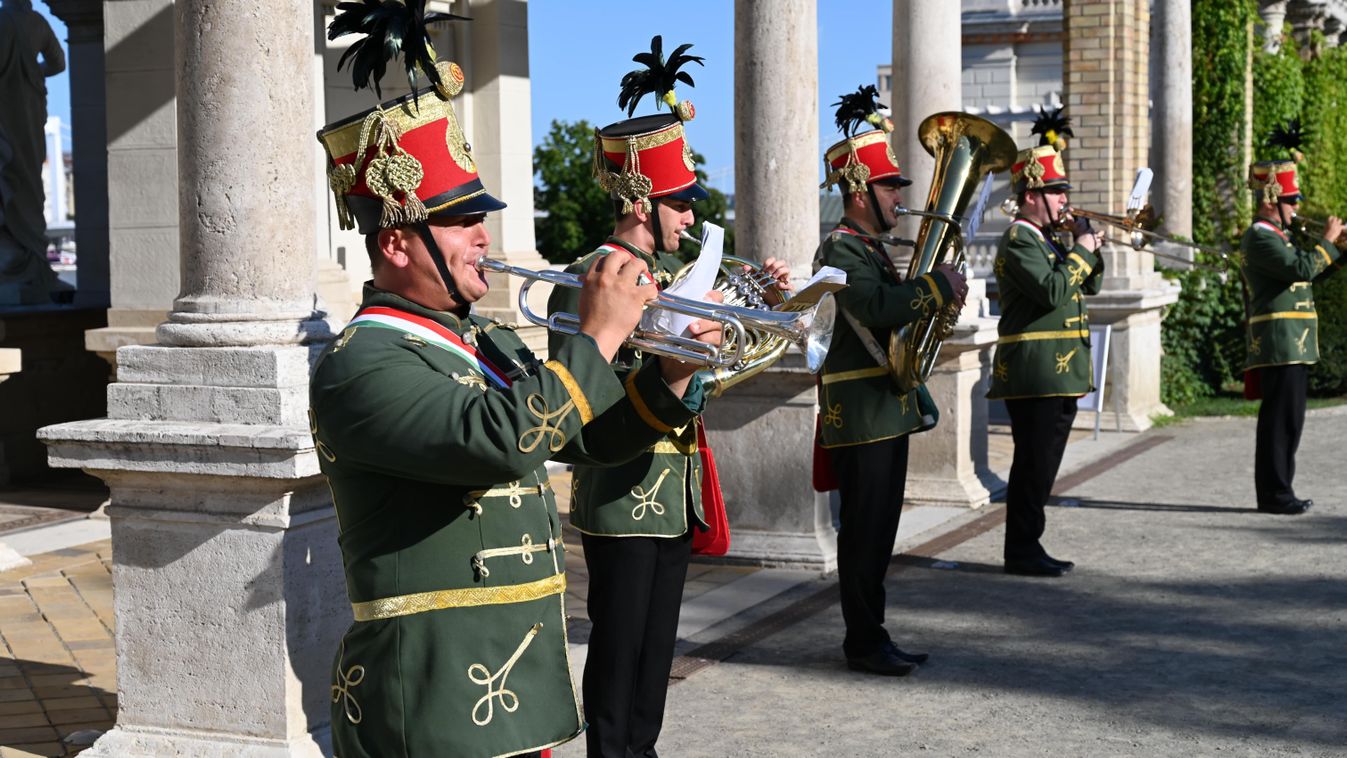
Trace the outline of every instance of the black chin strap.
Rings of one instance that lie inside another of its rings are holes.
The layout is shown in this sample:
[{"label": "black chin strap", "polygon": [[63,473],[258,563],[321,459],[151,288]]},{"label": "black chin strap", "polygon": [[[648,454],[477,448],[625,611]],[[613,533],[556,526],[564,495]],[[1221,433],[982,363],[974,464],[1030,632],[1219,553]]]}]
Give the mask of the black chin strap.
[{"label": "black chin strap", "polygon": [[462,304],[462,300],[443,254],[426,222],[420,222],[411,225],[423,241],[441,277],[447,292],[455,301]]},{"label": "black chin strap", "polygon": [[875,193],[872,184],[866,184],[866,190],[869,198],[873,216],[875,217],[877,231],[881,234],[885,233],[891,230],[893,226],[885,221]]},{"label": "black chin strap", "polygon": [[649,201],[651,206],[650,211],[652,222],[652,230],[654,237],[654,243],[653,248],[655,252],[672,252],[663,249],[663,240],[662,227],[659,210],[660,204],[660,200],[652,197]]}]

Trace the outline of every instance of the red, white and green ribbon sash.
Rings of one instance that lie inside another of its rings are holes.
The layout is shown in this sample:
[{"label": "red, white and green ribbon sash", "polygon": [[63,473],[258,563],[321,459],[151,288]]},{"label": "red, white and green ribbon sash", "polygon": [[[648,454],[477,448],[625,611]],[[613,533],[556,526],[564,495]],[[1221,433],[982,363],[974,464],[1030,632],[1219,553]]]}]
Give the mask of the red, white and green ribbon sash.
[{"label": "red, white and green ribbon sash", "polygon": [[375,306],[363,309],[350,321],[348,325],[361,325],[398,330],[415,336],[455,355],[471,365],[483,374],[496,386],[507,389],[511,384],[509,378],[474,347],[465,342],[451,330],[434,320],[389,307]]},{"label": "red, white and green ribbon sash", "polygon": [[1272,231],[1284,240],[1287,240],[1287,236],[1283,230],[1272,224],[1264,220],[1259,219],[1254,222],[1254,226],[1260,226]]}]

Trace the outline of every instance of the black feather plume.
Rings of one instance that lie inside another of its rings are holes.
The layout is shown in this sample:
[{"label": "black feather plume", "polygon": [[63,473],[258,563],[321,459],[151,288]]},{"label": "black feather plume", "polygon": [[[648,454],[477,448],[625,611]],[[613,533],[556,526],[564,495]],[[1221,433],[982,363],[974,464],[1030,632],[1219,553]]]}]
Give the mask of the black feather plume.
[{"label": "black feather plume", "polygon": [[1270,148],[1285,148],[1291,157],[1298,161],[1303,155],[1300,150],[1301,144],[1308,138],[1310,130],[1307,125],[1303,125],[1299,117],[1290,119],[1285,125],[1275,126],[1268,134],[1265,144]]},{"label": "black feather plume", "polygon": [[1064,107],[1059,107],[1051,111],[1039,107],[1039,114],[1032,127],[1031,133],[1040,135],[1040,145],[1052,145],[1061,149],[1064,145],[1063,137],[1074,137],[1074,133],[1070,126],[1070,119],[1064,115]]},{"label": "black feather plume", "polygon": [[874,117],[878,117],[880,110],[888,107],[877,102],[878,90],[874,85],[866,85],[858,88],[856,92],[841,95],[838,102],[833,104],[836,109],[836,123],[839,130],[848,138],[854,136],[858,131],[876,126]]},{"label": "black feather plume", "polygon": [[665,95],[673,90],[677,82],[682,82],[693,88],[695,84],[691,75],[679,69],[690,62],[704,66],[704,57],[685,54],[693,45],[685,44],[675,49],[666,61],[663,56],[661,35],[657,35],[652,38],[650,51],[637,54],[632,60],[646,67],[628,72],[621,80],[618,102],[619,108],[625,108],[630,118],[644,94],[655,94],[658,106],[662,102]]},{"label": "black feather plume", "polygon": [[372,86],[378,97],[382,98],[380,82],[386,72],[388,62],[401,53],[409,84],[414,92],[417,88],[418,72],[425,74],[434,86],[442,86],[427,28],[429,24],[468,19],[458,15],[434,12],[426,14],[424,0],[354,0],[337,4],[338,13],[328,27],[328,40],[334,40],[348,34],[366,35],[352,44],[338,60],[338,71],[350,61],[355,90]]}]

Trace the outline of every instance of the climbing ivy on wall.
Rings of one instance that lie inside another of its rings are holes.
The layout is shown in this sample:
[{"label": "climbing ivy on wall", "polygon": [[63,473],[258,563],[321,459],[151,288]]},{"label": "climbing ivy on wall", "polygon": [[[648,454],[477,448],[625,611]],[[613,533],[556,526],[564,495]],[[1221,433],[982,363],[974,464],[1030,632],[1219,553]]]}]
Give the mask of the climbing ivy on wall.
[{"label": "climbing ivy on wall", "polygon": [[[1248,193],[1244,191],[1245,97],[1246,68],[1250,51],[1250,28],[1257,16],[1256,0],[1194,0],[1192,9],[1193,119],[1193,209],[1194,236],[1197,241],[1217,246],[1231,245],[1248,220]],[[1183,287],[1179,299],[1163,322],[1162,397],[1167,404],[1184,404],[1210,394],[1237,373],[1242,357],[1242,307],[1237,276],[1221,275],[1208,270],[1197,269],[1173,275]]]},{"label": "climbing ivy on wall", "polygon": [[[1347,214],[1347,48],[1328,48],[1319,35],[1302,52],[1286,26],[1278,53],[1261,50],[1261,34],[1251,39],[1250,32],[1257,17],[1257,0],[1194,0],[1192,13],[1194,82],[1193,185],[1194,238],[1203,243],[1234,249],[1252,214],[1251,196],[1245,185],[1247,167],[1243,150],[1246,138],[1252,143],[1254,160],[1285,157],[1284,152],[1264,145],[1270,129],[1297,116],[1308,128],[1304,162],[1300,164],[1301,186],[1307,197],[1302,214],[1321,219],[1330,213]],[[1162,395],[1166,403],[1183,404],[1211,393],[1240,375],[1244,357],[1242,300],[1238,276],[1195,270],[1173,275],[1183,286],[1182,294],[1163,324]],[[1317,394],[1347,393],[1347,274],[1316,282],[1315,295],[1320,317],[1320,361],[1310,372],[1311,391]],[[1245,70],[1252,55],[1252,134],[1245,134]]]}]

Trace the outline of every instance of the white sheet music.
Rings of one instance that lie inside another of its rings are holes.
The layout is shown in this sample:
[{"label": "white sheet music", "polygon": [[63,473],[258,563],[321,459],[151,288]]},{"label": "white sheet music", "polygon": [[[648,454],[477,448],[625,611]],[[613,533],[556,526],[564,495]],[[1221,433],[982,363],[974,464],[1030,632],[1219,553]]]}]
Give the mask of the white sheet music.
[{"label": "white sheet music", "polygon": [[[713,289],[720,270],[722,255],[724,232],[723,228],[705,221],[702,225],[702,241],[701,252],[689,275],[663,292],[686,299],[703,301],[706,293]],[[696,318],[664,309],[652,308],[644,314],[641,326],[646,329],[656,329],[667,334],[682,335]]]}]

